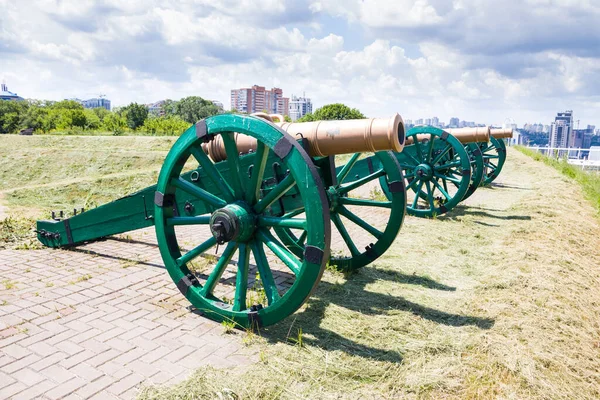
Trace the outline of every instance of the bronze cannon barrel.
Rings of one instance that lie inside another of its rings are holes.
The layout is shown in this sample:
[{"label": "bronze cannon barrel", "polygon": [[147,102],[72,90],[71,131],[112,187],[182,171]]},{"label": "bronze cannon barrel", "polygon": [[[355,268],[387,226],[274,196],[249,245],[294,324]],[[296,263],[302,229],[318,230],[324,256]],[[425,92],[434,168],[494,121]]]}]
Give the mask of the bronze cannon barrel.
[{"label": "bronze cannon barrel", "polygon": [[491,129],[490,135],[497,139],[512,138],[513,136],[513,130],[512,128],[510,129]]},{"label": "bronze cannon barrel", "polygon": [[490,127],[476,127],[474,128],[467,128],[445,129],[447,131],[459,140],[462,144],[477,142],[488,142],[490,135]]},{"label": "bronze cannon barrel", "polygon": [[[489,127],[477,127],[475,128],[461,128],[443,129],[446,131],[456,137],[462,144],[477,142],[485,142],[489,141],[490,131]],[[431,139],[429,134],[417,134],[417,138],[419,142]],[[413,143],[413,138],[409,136],[406,140],[406,144],[409,145]]]},{"label": "bronze cannon barrel", "polygon": [[[384,150],[402,151],[405,140],[405,132],[404,123],[399,113],[389,118],[378,118],[347,120],[319,121],[296,123],[280,122],[274,123],[291,135],[306,138],[309,144],[308,154],[316,157],[363,152],[374,152]],[[210,142],[202,145],[205,152],[216,162],[227,159],[222,137],[218,136]],[[236,144],[239,153],[247,153],[256,149],[256,140],[246,135],[235,133]],[[256,115],[272,121],[272,117],[265,114]],[[281,120],[281,116],[274,116]]]}]

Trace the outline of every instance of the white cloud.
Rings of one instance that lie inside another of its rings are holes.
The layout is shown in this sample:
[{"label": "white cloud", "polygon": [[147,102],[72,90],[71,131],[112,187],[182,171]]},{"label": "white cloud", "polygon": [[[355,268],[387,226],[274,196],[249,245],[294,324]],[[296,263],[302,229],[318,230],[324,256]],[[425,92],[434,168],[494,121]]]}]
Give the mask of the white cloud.
[{"label": "white cloud", "polygon": [[[5,78],[11,89],[26,97],[57,99],[105,94],[117,105],[196,95],[228,103],[230,89],[254,84],[283,87],[285,95],[306,93],[318,105],[342,101],[372,116],[385,116],[397,111],[409,119],[436,115],[445,120],[452,116],[489,123],[500,123],[508,116],[520,122],[549,121],[563,106],[574,109],[583,122],[599,124],[600,84],[600,28],[591,22],[600,15],[600,2],[579,0],[508,0],[501,3],[476,0],[351,0],[315,0],[308,2],[268,0],[200,0],[64,1],[52,0],[15,2],[0,0],[0,78]],[[364,45],[356,45],[360,34]]]}]

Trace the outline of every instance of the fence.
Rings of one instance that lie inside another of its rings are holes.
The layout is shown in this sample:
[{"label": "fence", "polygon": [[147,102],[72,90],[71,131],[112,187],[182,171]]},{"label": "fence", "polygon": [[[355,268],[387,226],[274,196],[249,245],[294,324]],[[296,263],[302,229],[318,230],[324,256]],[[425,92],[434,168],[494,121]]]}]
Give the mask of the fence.
[{"label": "fence", "polygon": [[557,159],[565,159],[570,164],[580,166],[582,170],[600,171],[600,148],[585,149],[579,148],[561,148],[539,147],[525,147],[528,149],[539,152],[549,157]]}]

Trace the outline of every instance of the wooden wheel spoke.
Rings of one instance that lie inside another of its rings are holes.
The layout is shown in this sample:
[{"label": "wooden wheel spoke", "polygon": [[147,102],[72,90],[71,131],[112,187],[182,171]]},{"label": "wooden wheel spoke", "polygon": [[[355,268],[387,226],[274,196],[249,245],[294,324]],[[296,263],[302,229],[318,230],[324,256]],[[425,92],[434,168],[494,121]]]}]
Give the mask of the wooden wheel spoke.
[{"label": "wooden wheel spoke", "polygon": [[294,211],[287,213],[282,216],[285,218],[291,218],[298,215],[304,213],[302,212],[306,212],[305,211],[304,207],[303,207]]},{"label": "wooden wheel spoke", "polygon": [[306,219],[294,218],[277,217],[259,216],[258,221],[259,226],[268,227],[277,227],[297,229],[307,229],[307,223]]},{"label": "wooden wheel spoke", "polygon": [[340,171],[336,176],[338,184],[342,184],[345,179],[356,162],[361,155],[361,153],[357,153],[353,154],[349,161],[344,165]]},{"label": "wooden wheel spoke", "polygon": [[256,262],[257,268],[269,306],[281,298],[280,296],[270,268],[268,262],[263,246],[263,244],[260,240],[256,239],[250,243],[250,245]]},{"label": "wooden wheel spoke", "polygon": [[435,209],[434,201],[433,192],[431,188],[430,182],[425,182],[426,184],[427,196],[431,211]]},{"label": "wooden wheel spoke", "polygon": [[447,155],[447,153],[451,150],[452,146],[451,144],[447,144],[440,154],[436,155],[436,156],[432,161],[431,163],[434,165],[438,163],[443,157]]},{"label": "wooden wheel spoke", "polygon": [[351,221],[365,230],[378,239],[382,237],[383,233],[374,227],[370,225],[355,214],[343,206],[339,206],[337,210],[342,215]]},{"label": "wooden wheel spoke", "polygon": [[257,237],[261,239],[262,241],[294,274],[294,275],[298,275],[302,265],[300,261],[268,231],[260,228],[257,232]]},{"label": "wooden wheel spoke", "polygon": [[304,243],[307,237],[308,231],[305,230],[298,239],[297,241],[298,245],[302,246]]},{"label": "wooden wheel spoke", "polygon": [[227,156],[227,163],[229,170],[230,183],[233,189],[234,195],[236,199],[243,199],[244,191],[242,180],[240,179],[242,175],[241,171],[239,155],[233,131],[229,133],[225,133],[221,135]]},{"label": "wooden wheel spoke", "polygon": [[446,199],[447,200],[449,201],[451,198],[446,189],[442,188],[442,187],[437,180],[434,180],[433,182],[435,187],[439,190]]},{"label": "wooden wheel spoke", "polygon": [[267,208],[276,201],[294,186],[296,183],[292,175],[288,174],[287,176],[264,197],[257,203],[253,207],[255,212],[259,214],[263,212]]},{"label": "wooden wheel spoke", "polygon": [[406,188],[406,191],[411,190],[413,190],[414,191],[416,186],[420,181],[419,179],[415,178],[410,181]]},{"label": "wooden wheel spoke", "polygon": [[446,175],[442,175],[435,173],[434,172],[434,176],[443,180],[447,180],[454,183],[459,184],[460,184],[461,180],[451,176]]},{"label": "wooden wheel spoke", "polygon": [[433,147],[434,139],[435,141],[436,136],[432,134],[430,134],[430,139],[428,143],[426,157],[426,161],[430,161],[432,157]]},{"label": "wooden wheel spoke", "polygon": [[337,213],[332,213],[331,218],[347,246],[353,257],[360,255],[361,253],[356,246],[352,240],[343,223]]},{"label": "wooden wheel spoke", "polygon": [[449,168],[461,166],[461,162],[459,161],[453,161],[446,164],[439,165],[434,167],[435,172],[436,171]]},{"label": "wooden wheel spoke", "polygon": [[200,292],[203,296],[207,296],[211,294],[219,282],[219,280],[225,271],[238,246],[237,242],[229,242],[226,247],[214,268],[206,280],[206,281],[200,290]]},{"label": "wooden wheel spoke", "polygon": [[419,197],[419,193],[421,192],[422,187],[424,183],[423,181],[420,181],[418,185],[416,190],[415,191],[415,195],[411,206],[414,210],[416,208]]},{"label": "wooden wheel spoke", "polygon": [[177,188],[209,204],[214,207],[219,208],[224,206],[228,203],[219,197],[214,195],[203,189],[179,177],[170,179],[171,184]]},{"label": "wooden wheel spoke", "polygon": [[215,165],[210,159],[204,152],[201,148],[195,147],[191,147],[190,151],[192,155],[196,160],[209,178],[219,189],[223,193],[223,197],[228,201],[233,201],[234,197],[233,192],[231,188],[226,182],[222,175]]},{"label": "wooden wheel spoke", "polygon": [[418,163],[422,163],[424,161],[423,154],[422,150],[421,145],[417,137],[415,136],[414,140],[414,144],[417,156],[419,161]]},{"label": "wooden wheel spoke", "polygon": [[201,254],[205,252],[217,244],[216,240],[213,236],[198,246],[194,248],[175,260],[176,264],[179,266],[181,266],[192,260]]},{"label": "wooden wheel spoke", "polygon": [[368,206],[385,208],[392,209],[392,201],[378,201],[366,199],[343,197],[339,198],[339,203],[346,205],[363,206]]},{"label": "wooden wheel spoke", "polygon": [[254,204],[259,197],[260,189],[260,184],[263,178],[269,152],[267,147],[262,142],[258,142],[253,166],[249,185],[245,193],[246,201],[250,204]]},{"label": "wooden wheel spoke", "polygon": [[233,310],[236,311],[241,311],[246,309],[246,298],[248,287],[249,258],[248,246],[244,244],[239,244],[239,256],[237,265],[236,288],[234,297]]},{"label": "wooden wheel spoke", "polygon": [[210,215],[204,215],[202,216],[178,217],[167,218],[166,221],[167,226],[195,225],[204,225],[209,224],[210,220]]},{"label": "wooden wheel spoke", "polygon": [[382,169],[373,173],[344,186],[340,186],[338,190],[338,194],[345,194],[365,184],[386,174],[386,172]]}]

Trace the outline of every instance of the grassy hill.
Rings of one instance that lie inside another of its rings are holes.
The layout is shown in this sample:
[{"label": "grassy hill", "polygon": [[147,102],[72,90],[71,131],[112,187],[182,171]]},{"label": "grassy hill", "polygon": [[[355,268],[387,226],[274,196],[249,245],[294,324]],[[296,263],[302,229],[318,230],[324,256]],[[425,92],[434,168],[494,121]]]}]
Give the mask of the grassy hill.
[{"label": "grassy hill", "polygon": [[[205,368],[184,383],[170,388],[149,388],[139,395],[141,399],[204,398],[307,398],[487,398],[593,399],[600,398],[600,226],[594,207],[584,198],[579,185],[550,167],[509,148],[505,169],[494,186],[478,190],[467,202],[448,215],[429,220],[408,217],[392,249],[373,264],[348,277],[328,270],[314,295],[300,311],[278,325],[262,330],[259,335],[248,332],[234,332],[258,358],[251,368],[228,370]],[[81,202],[100,203],[152,183],[173,138],[123,137],[0,137],[0,192],[10,215],[27,209],[32,215],[61,205],[82,207]],[[32,157],[39,154],[43,162]]]}]

